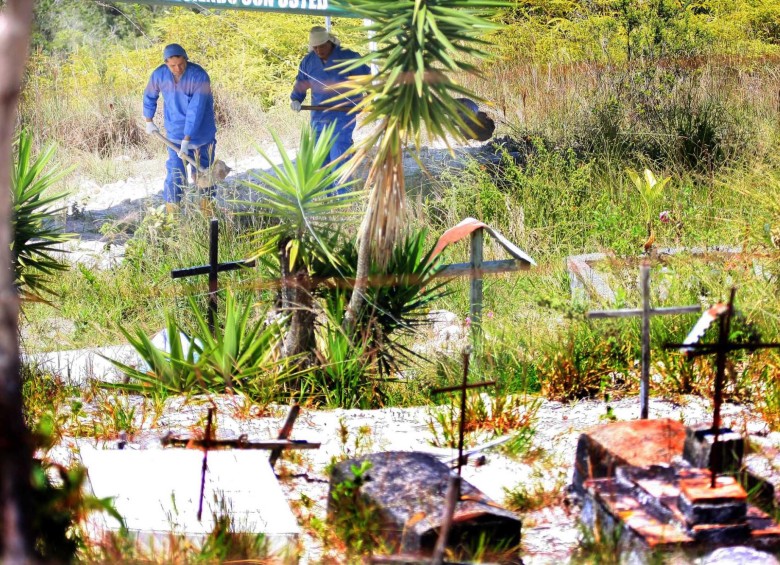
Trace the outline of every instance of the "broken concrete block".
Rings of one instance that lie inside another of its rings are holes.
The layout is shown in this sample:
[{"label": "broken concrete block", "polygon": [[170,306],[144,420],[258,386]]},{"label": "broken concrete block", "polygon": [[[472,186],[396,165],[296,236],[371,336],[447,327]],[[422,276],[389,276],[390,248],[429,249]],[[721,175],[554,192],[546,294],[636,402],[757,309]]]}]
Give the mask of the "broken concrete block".
[{"label": "broken concrete block", "polygon": [[705,428],[686,428],[686,436],[684,445],[683,456],[693,467],[713,469],[718,473],[735,473],[740,469],[744,452],[744,441],[740,435],[727,428],[723,428],[719,431],[717,446],[714,446],[715,436],[710,426]]},{"label": "broken concrete block", "polygon": [[648,467],[652,465],[668,465],[682,454],[685,437],[685,427],[679,422],[667,419],[658,420],[640,420],[624,422],[614,422],[590,428],[580,436],[577,447],[572,485],[577,492],[584,492],[583,481],[592,478],[614,477],[618,466]]},{"label": "broken concrete block", "polygon": [[[358,485],[360,495],[372,508],[381,527],[381,536],[391,551],[431,553],[435,545],[442,519],[449,476],[453,471],[434,456],[419,452],[383,452],[344,461],[334,467],[331,477],[328,514],[332,518],[336,512],[348,510],[333,499],[335,486],[348,481],[356,481],[352,466],[359,467],[365,460],[371,464]],[[477,543],[483,538],[488,547],[499,545],[504,548],[516,546],[520,543],[521,520],[513,513],[501,507],[471,484],[463,479],[460,500],[457,504],[447,546],[454,548],[462,544]]]},{"label": "broken concrete block", "polygon": [[685,517],[686,523],[690,526],[705,524],[731,524],[744,523],[747,510],[747,494],[738,482],[732,477],[723,476],[717,477],[715,487],[711,488],[711,480],[709,476],[700,475],[691,477],[681,475],[679,482],[679,494],[678,505]]}]

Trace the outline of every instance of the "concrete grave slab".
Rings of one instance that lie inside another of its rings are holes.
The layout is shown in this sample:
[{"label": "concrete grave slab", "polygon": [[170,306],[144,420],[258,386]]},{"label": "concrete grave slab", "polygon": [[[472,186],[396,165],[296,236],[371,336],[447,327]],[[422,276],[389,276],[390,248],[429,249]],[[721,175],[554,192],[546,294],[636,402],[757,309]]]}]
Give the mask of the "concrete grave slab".
[{"label": "concrete grave slab", "polygon": [[[234,532],[263,533],[274,555],[289,555],[294,553],[301,531],[271,468],[266,451],[209,451],[206,477],[202,521],[197,521],[203,453],[198,450],[100,450],[85,446],[81,448],[81,460],[88,470],[89,484],[96,497],[115,497],[115,506],[126,522],[127,528],[141,544],[158,547],[165,544],[171,532],[182,535],[194,543],[201,543],[214,527],[214,517],[222,515],[227,509]],[[115,520],[101,517],[91,528],[90,535],[99,539],[102,534],[120,529]]]},{"label": "concrete grave slab", "polygon": [[93,380],[109,382],[121,382],[125,375],[107,359],[113,359],[131,366],[137,366],[141,363],[141,359],[133,347],[128,345],[118,345],[99,348],[59,351],[28,355],[24,355],[24,362],[37,366],[41,369],[59,377],[67,385],[83,387]]},{"label": "concrete grave slab", "polygon": [[616,299],[615,293],[601,275],[591,267],[590,262],[604,261],[609,257],[603,253],[594,253],[567,257],[566,262],[569,278],[571,294],[573,299],[578,300],[587,300],[590,290],[606,303],[611,304],[615,303]]}]

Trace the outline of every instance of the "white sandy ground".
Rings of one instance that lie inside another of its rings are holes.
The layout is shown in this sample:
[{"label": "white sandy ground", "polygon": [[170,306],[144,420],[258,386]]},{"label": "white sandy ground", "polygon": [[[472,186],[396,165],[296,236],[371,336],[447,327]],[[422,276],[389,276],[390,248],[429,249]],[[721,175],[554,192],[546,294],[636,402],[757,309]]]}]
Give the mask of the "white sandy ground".
[{"label": "white sandy ground", "polygon": [[[487,450],[485,464],[478,467],[471,464],[464,469],[464,477],[499,503],[505,500],[507,488],[560,493],[551,506],[523,515],[523,562],[528,563],[565,563],[572,559],[580,535],[576,519],[576,507],[568,503],[564,489],[570,480],[577,438],[585,428],[603,422],[607,411],[604,402],[592,400],[568,405],[542,400],[533,421],[534,433],[529,456],[511,459],[499,449]],[[326,467],[334,457],[363,454],[371,451],[417,449],[442,453],[430,445],[432,435],[428,426],[431,416],[428,408],[389,408],[375,411],[344,410],[320,411],[304,410],[294,430],[293,438],[322,441],[323,445],[319,451],[303,451],[301,456],[279,464],[285,493],[304,526],[311,514],[324,519],[327,491]],[[110,250],[100,240],[98,230],[103,221],[121,219],[125,214],[143,213],[147,206],[160,202],[164,166],[160,160],[138,166],[139,172],[124,180],[102,186],[83,178],[72,198],[68,226],[84,233],[77,248],[84,250],[84,256],[72,255],[74,261],[89,258],[107,266],[121,259],[121,251],[112,258]],[[246,434],[254,440],[276,437],[287,409],[280,409],[271,417],[259,417],[240,398],[223,396],[214,398],[170,399],[157,415],[140,397],[129,400],[136,407],[135,424],[139,432],[130,438],[128,449],[160,449],[159,439],[167,430],[186,434],[202,427],[207,406],[211,401],[216,402],[219,437],[226,438]],[[751,442],[763,449],[763,454],[754,455],[751,464],[776,477],[780,466],[780,432],[771,432],[751,407],[726,404],[724,408],[725,423],[750,435]],[[709,422],[711,416],[709,402],[695,397],[685,397],[678,403],[656,399],[651,402],[651,416],[679,419],[688,424]],[[316,538],[306,532],[302,563],[334,563],[338,556],[325,552]],[[234,170],[227,180],[239,178],[249,170],[266,167],[266,161],[258,155],[230,160],[221,155]],[[634,419],[639,413],[638,399],[630,398],[610,403],[617,419]],[[54,452],[56,458],[66,460],[73,455],[82,439],[64,438]],[[99,404],[84,402],[84,422],[101,419]],[[349,431],[347,445],[338,441],[340,421]],[[115,448],[116,440],[90,442],[99,447]],[[269,144],[264,149],[278,159],[275,147]],[[307,498],[313,502],[309,507],[301,502]]]},{"label": "white sandy ground", "polygon": [[[589,400],[566,405],[550,401],[541,401],[533,419],[534,432],[528,452],[513,458],[500,448],[486,450],[484,464],[477,466],[472,462],[463,469],[463,477],[499,503],[506,502],[508,490],[553,493],[551,506],[521,515],[523,522],[522,556],[524,563],[567,563],[574,558],[581,534],[577,521],[577,507],[567,498],[566,487],[571,479],[576,442],[583,429],[606,422],[606,405],[601,401]],[[311,517],[325,519],[328,487],[327,466],[332,460],[377,451],[400,450],[419,450],[454,458],[456,450],[433,447],[430,427],[434,408],[419,408],[371,410],[302,410],[291,438],[322,442],[321,449],[301,451],[280,461],[276,466],[284,493],[303,526],[303,556],[301,562],[306,564],[339,562],[337,553],[327,551],[305,527]],[[135,407],[135,425],[139,431],[130,438],[126,449],[161,449],[159,440],[167,431],[187,436],[203,428],[207,407],[216,406],[216,428],[219,439],[234,439],[245,433],[250,442],[275,437],[286,416],[286,408],[271,409],[271,415],[259,415],[242,398],[226,396],[209,397],[201,396],[188,399],[170,398],[161,412],[155,413],[150,404],[137,397],[131,398],[129,407]],[[750,436],[751,443],[765,449],[766,455],[751,455],[751,466],[767,469],[780,468],[780,432],[770,432],[765,423],[747,406],[726,404],[723,409],[725,424]],[[709,403],[697,397],[684,397],[678,402],[651,400],[651,417],[679,419],[690,425],[708,423],[711,417]],[[64,438],[55,451],[57,459],[67,459],[85,443],[98,448],[115,449],[118,442],[114,439],[104,441]],[[640,410],[636,397],[610,403],[614,417],[620,420],[634,419]],[[101,418],[99,403],[84,403],[82,421],[84,425]],[[345,426],[347,443],[341,443],[339,429]]]}]

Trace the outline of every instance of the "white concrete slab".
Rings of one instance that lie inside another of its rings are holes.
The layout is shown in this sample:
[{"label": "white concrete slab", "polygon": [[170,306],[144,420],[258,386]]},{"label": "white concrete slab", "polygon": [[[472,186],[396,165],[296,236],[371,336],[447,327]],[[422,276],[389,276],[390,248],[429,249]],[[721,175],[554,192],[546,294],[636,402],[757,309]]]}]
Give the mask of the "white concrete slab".
[{"label": "white concrete slab", "polygon": [[[296,545],[301,531],[269,464],[267,451],[211,451],[208,455],[202,522],[197,520],[203,455],[201,451],[184,449],[134,450],[101,450],[84,446],[81,450],[82,463],[87,467],[90,485],[96,497],[115,497],[115,506],[126,522],[127,529],[143,544],[159,546],[165,543],[171,533],[183,535],[197,545],[214,528],[214,516],[220,516],[227,509],[235,532],[264,533],[273,554],[291,554]],[[99,536],[107,530],[118,531],[119,527],[115,519],[102,519],[93,525],[91,535]]]},{"label": "white concrete slab", "polygon": [[125,375],[107,359],[113,359],[130,366],[139,366],[143,361],[132,346],[124,345],[98,348],[60,351],[27,355],[23,356],[25,362],[35,365],[46,371],[58,376],[68,385],[84,387],[91,380],[96,380],[110,382],[121,382]]}]

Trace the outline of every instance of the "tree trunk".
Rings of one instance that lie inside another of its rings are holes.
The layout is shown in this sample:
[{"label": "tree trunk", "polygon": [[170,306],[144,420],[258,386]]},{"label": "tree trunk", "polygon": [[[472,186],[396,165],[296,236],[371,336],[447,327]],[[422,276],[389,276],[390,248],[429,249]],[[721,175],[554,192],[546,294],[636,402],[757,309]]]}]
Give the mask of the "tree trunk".
[{"label": "tree trunk", "polygon": [[399,139],[395,139],[387,151],[377,154],[368,176],[367,184],[371,189],[367,210],[360,229],[358,255],[354,287],[344,316],[342,327],[349,337],[353,334],[359,312],[365,302],[365,296],[372,259],[382,266],[386,265],[398,239],[404,230],[405,214],[405,184],[401,144]]},{"label": "tree trunk", "polygon": [[282,241],[279,250],[281,277],[281,311],[286,315],[290,315],[289,327],[283,341],[283,355],[287,357],[304,355],[298,364],[302,366],[309,365],[313,358],[315,343],[315,335],[314,330],[316,317],[313,299],[311,295],[311,283],[308,272],[305,268],[299,270],[294,274],[289,271],[289,264],[290,258],[287,249],[287,241]]},{"label": "tree trunk", "polygon": [[[366,290],[371,261],[370,252],[370,236],[365,228],[360,235],[356,271],[356,275],[354,285],[348,306],[345,313],[342,326],[347,336],[351,336],[355,328],[357,316],[365,301],[364,294]],[[367,220],[364,225],[368,225]]]},{"label": "tree trunk", "polygon": [[33,535],[30,527],[31,499],[31,485],[30,478],[32,451],[29,433],[24,423],[21,387],[18,335],[19,304],[14,282],[10,247],[13,240],[11,193],[12,141],[17,118],[16,112],[29,42],[33,10],[33,0],[7,0],[0,14],[0,563],[25,563],[33,561]]}]

